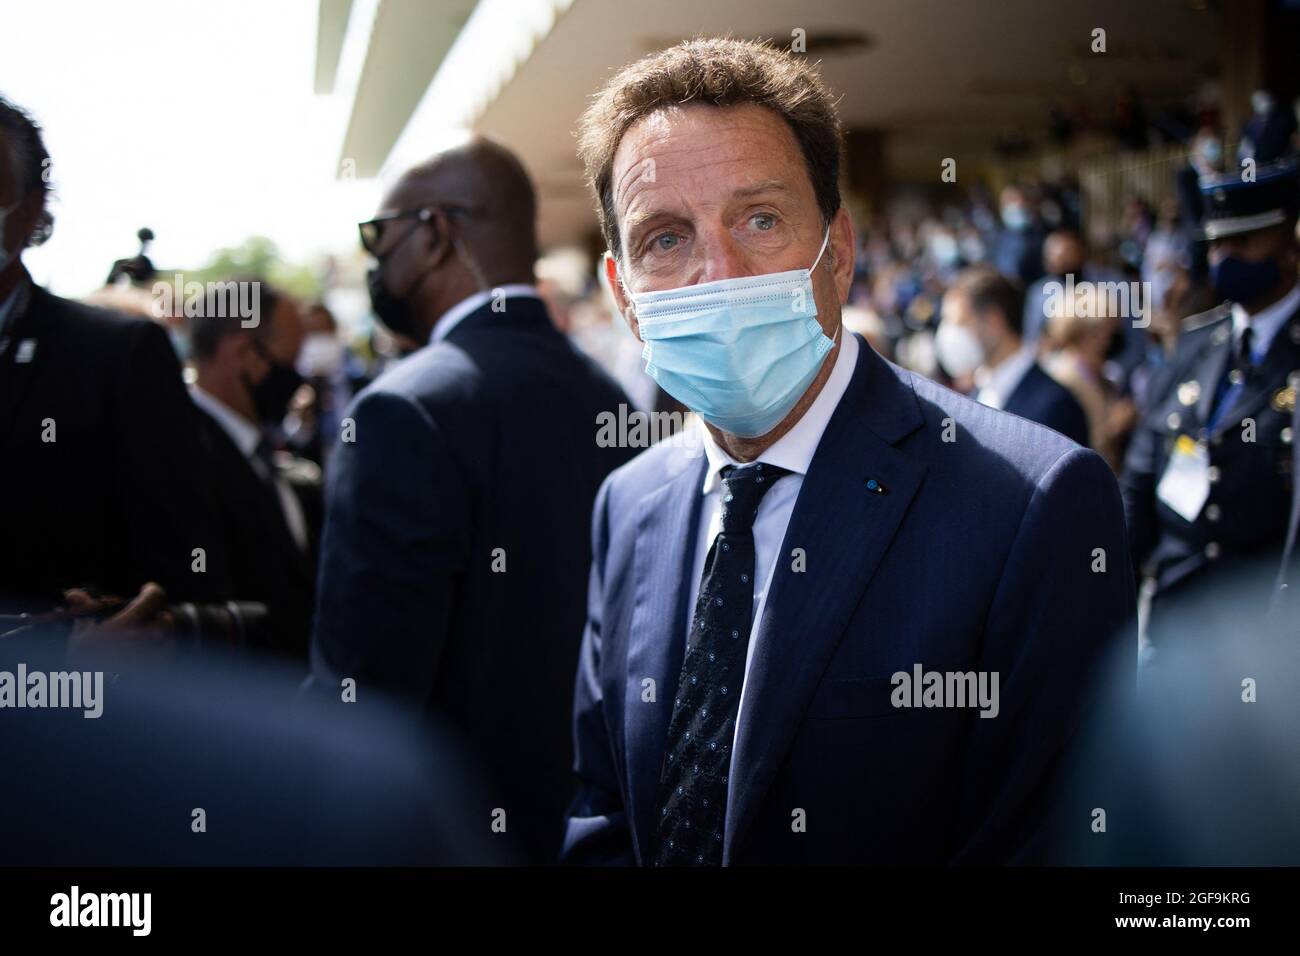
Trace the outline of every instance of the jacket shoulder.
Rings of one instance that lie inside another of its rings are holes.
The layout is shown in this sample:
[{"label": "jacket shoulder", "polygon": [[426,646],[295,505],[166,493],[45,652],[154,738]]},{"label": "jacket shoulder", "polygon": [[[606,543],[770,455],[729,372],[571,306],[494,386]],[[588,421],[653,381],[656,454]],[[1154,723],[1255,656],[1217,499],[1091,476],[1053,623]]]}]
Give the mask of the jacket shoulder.
[{"label": "jacket shoulder", "polygon": [[1179,332],[1180,340],[1185,336],[1213,328],[1231,317],[1231,307],[1226,303],[1222,303],[1217,306],[1206,311],[1188,316],[1181,321]]},{"label": "jacket shoulder", "polygon": [[[1009,485],[1019,484],[1027,489],[1035,485],[1064,457],[1082,446],[1054,430],[1013,413],[988,407],[918,373],[907,372],[925,419],[925,426],[909,439],[907,449],[936,470],[970,486],[979,487],[995,480],[1002,491],[1010,491]],[[1051,380],[1068,395],[1068,390]]]},{"label": "jacket shoulder", "polygon": [[621,508],[634,504],[681,476],[684,471],[703,469],[704,450],[697,433],[698,423],[690,422],[684,431],[663,439],[640,452],[634,457],[609,473],[604,482],[604,491],[612,508],[616,505]]},{"label": "jacket shoulder", "polygon": [[401,397],[430,410],[440,409],[473,403],[482,390],[483,377],[475,362],[460,347],[444,341],[430,344],[403,358],[389,368],[354,398],[356,404],[376,396],[385,395]]},{"label": "jacket shoulder", "polygon": [[1231,309],[1226,303],[1204,312],[1189,317],[1182,322],[1170,364],[1176,378],[1186,373],[1187,367],[1197,363],[1207,348],[1224,344],[1231,335]]},{"label": "jacket shoulder", "polygon": [[30,310],[41,317],[42,321],[62,328],[71,328],[79,333],[128,339],[158,325],[147,318],[132,316],[58,296],[40,287],[33,289]]}]

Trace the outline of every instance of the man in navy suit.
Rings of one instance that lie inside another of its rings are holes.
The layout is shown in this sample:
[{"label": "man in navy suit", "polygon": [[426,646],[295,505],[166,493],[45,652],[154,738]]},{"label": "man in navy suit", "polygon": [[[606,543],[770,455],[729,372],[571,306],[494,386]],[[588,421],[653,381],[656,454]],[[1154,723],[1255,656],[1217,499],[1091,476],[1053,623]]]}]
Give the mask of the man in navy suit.
[{"label": "man in navy suit", "polygon": [[362,225],[362,241],[380,263],[369,277],[375,314],[395,332],[425,345],[361,392],[347,412],[329,486],[312,650],[313,679],[337,695],[342,681],[354,679],[357,699],[380,692],[397,696],[463,736],[487,771],[492,801],[479,807],[481,826],[512,834],[532,861],[554,862],[572,789],[568,701],[584,615],[584,571],[590,560],[588,521],[598,484],[633,452],[597,443],[597,421],[627,401],[621,390],[554,327],[532,281],[536,255],[534,194],[526,172],[513,154],[494,142],[478,138],[450,148],[405,174],[385,198],[381,216]]},{"label": "man in navy suit", "polygon": [[993,269],[975,267],[962,273],[943,297],[943,317],[936,340],[939,359],[949,373],[960,379],[971,374],[975,388],[973,396],[984,405],[1005,410],[1046,426],[1085,446],[1089,444],[1088,421],[1079,403],[1066,387],[1056,381],[1038,364],[1033,348],[1022,341],[1023,295],[1018,286]]},{"label": "man in navy suit", "polygon": [[605,265],[620,309],[647,347],[649,373],[702,417],[697,443],[673,440],[653,447],[606,479],[595,502],[587,622],[575,688],[576,797],[568,814],[562,860],[574,863],[665,865],[780,863],[992,863],[1040,859],[1062,757],[1084,714],[1088,675],[1127,628],[1134,595],[1117,483],[1099,456],[1032,422],[985,407],[885,361],[840,323],[853,271],[854,233],[837,191],[840,128],[829,93],[803,60],[748,41],[693,40],[634,63],[612,79],[585,116],[579,137],[609,250]]}]

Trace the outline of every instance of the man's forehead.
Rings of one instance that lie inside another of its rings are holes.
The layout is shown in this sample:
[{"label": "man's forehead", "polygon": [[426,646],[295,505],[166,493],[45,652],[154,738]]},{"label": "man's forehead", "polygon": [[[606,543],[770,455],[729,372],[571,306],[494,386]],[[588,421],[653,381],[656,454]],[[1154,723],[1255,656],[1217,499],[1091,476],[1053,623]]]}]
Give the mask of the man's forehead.
[{"label": "man's forehead", "polygon": [[380,209],[387,212],[403,210],[427,202],[428,185],[422,180],[413,178],[408,175],[403,175],[383,196],[380,202]]},{"label": "man's forehead", "polygon": [[792,191],[811,190],[795,136],[783,119],[771,110],[752,104],[722,107],[700,105],[667,107],[641,118],[626,131],[616,151],[612,174],[615,205],[627,209],[638,193],[653,189],[670,195],[689,185],[724,188],[727,193],[739,188],[752,188],[763,184],[782,185]]},{"label": "man's forehead", "polygon": [[1287,229],[1285,225],[1258,229],[1219,238],[1211,241],[1211,248],[1228,247],[1255,247],[1269,245],[1287,235]]}]

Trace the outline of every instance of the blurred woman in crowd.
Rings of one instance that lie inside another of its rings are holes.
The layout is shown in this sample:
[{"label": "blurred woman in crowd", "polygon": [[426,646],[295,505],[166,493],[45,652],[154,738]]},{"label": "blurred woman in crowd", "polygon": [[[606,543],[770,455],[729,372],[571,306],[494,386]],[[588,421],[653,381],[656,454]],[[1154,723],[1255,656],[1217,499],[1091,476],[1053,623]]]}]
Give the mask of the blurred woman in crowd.
[{"label": "blurred woman in crowd", "polygon": [[1122,333],[1119,319],[1109,312],[1100,296],[1086,297],[1081,295],[1048,315],[1047,327],[1050,352],[1043,360],[1044,368],[1073,394],[1083,409],[1088,422],[1089,443],[1117,472],[1122,464],[1125,446],[1136,419],[1136,412],[1131,398],[1119,396],[1101,373],[1114,338]]}]

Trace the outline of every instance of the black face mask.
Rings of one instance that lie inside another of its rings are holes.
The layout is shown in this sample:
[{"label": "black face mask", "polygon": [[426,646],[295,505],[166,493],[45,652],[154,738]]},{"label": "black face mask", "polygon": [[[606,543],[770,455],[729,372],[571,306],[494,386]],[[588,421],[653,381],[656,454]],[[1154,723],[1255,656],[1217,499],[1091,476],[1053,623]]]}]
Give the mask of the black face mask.
[{"label": "black face mask", "polygon": [[411,306],[411,299],[418,289],[433,271],[433,266],[424,272],[401,297],[390,291],[385,279],[385,267],[388,259],[400,244],[417,231],[412,228],[384,256],[376,256],[377,264],[367,272],[367,285],[372,311],[387,328],[396,335],[404,336],[421,344],[422,335]]},{"label": "black face mask", "polygon": [[1123,327],[1118,327],[1111,335],[1106,349],[1105,358],[1108,361],[1118,358],[1125,350],[1127,342]]},{"label": "black face mask", "polygon": [[258,383],[249,387],[251,396],[259,419],[265,424],[278,424],[284,419],[291,399],[304,380],[294,367],[269,362],[270,367],[266,376]]}]

